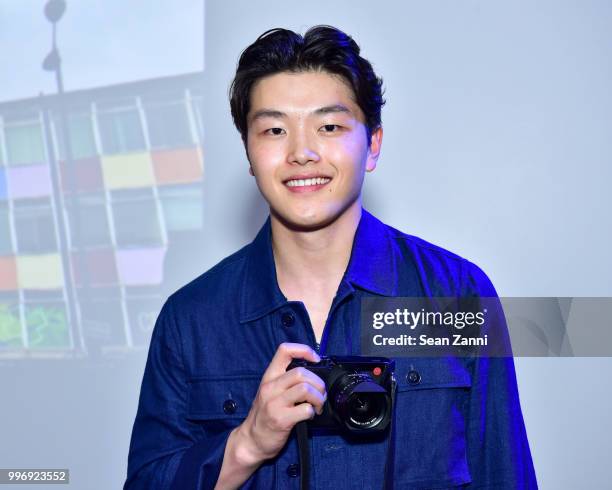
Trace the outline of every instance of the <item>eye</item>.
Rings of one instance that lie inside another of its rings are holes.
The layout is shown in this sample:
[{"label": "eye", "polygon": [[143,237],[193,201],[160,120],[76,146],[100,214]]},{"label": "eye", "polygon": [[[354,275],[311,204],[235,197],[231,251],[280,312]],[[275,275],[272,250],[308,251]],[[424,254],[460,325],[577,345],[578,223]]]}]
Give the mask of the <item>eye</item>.
[{"label": "eye", "polygon": [[330,133],[331,132],[338,132],[340,129],[342,127],[336,124],[325,124],[327,125],[322,126],[321,130],[324,132]]},{"label": "eye", "polygon": [[283,134],[284,130],[281,128],[275,127],[277,128],[270,128],[265,131],[264,130],[264,134],[268,134],[276,136]]}]

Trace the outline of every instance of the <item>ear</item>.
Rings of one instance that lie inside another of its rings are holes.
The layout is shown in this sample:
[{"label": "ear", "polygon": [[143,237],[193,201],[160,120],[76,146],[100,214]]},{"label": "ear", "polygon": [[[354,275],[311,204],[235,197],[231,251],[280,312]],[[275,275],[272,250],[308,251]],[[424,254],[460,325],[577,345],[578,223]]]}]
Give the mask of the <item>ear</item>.
[{"label": "ear", "polygon": [[382,126],[380,126],[372,132],[368,152],[366,163],[366,171],[369,172],[373,171],[376,167],[377,163],[380,153],[382,144],[383,136],[383,131]]}]

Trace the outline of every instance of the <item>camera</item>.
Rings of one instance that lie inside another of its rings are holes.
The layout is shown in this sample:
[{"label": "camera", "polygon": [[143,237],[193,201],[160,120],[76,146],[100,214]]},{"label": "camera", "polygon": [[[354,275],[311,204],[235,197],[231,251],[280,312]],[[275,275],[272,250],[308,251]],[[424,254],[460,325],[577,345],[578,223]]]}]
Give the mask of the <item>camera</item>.
[{"label": "camera", "polygon": [[393,407],[394,361],[383,357],[341,356],[322,356],[320,362],[316,363],[300,359],[293,359],[286,371],[298,367],[303,367],[316,374],[325,382],[327,397],[321,415],[316,415],[308,424],[313,427],[340,428],[351,433],[367,434],[384,432],[391,419]]}]

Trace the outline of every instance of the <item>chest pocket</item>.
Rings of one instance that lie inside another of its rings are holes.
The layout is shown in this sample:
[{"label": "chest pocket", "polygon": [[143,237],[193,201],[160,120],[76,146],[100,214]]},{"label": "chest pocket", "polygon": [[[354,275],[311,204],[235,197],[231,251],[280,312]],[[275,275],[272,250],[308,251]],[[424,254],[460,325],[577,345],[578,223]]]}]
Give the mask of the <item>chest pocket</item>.
[{"label": "chest pocket", "polygon": [[[192,378],[189,383],[187,419],[194,424],[196,435],[200,440],[222,432],[226,432],[238,426],[247,416],[257,392],[263,374],[248,374],[246,375],[234,375]],[[276,486],[275,479],[275,465],[268,462],[261,465],[258,469],[240,488],[246,490],[265,488],[273,488],[269,485]]]},{"label": "chest pocket", "polygon": [[396,446],[394,479],[409,488],[446,488],[471,482],[467,459],[466,428],[467,412],[471,386],[471,376],[464,359],[454,358],[396,358],[395,376],[398,383],[396,396],[395,437]]},{"label": "chest pocket", "polygon": [[196,378],[190,379],[189,386],[187,419],[194,422],[216,421],[220,423],[225,421],[240,420],[246,418],[256,394],[262,375],[252,375],[240,375]]}]

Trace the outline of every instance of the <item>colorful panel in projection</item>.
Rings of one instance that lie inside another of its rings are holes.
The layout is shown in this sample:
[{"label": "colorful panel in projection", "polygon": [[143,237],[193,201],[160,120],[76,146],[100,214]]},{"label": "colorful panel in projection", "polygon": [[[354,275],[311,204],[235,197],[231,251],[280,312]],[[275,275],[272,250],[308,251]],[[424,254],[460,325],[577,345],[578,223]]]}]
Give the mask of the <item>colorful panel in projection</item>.
[{"label": "colorful panel in projection", "polygon": [[29,289],[58,289],[63,286],[64,280],[61,260],[59,254],[46,254],[42,255],[29,255],[17,256],[17,270],[18,284],[20,288]]},{"label": "colorful panel in projection", "polygon": [[0,256],[0,290],[18,290],[17,273],[17,268],[16,261],[14,256]]},{"label": "colorful panel in projection", "polygon": [[96,157],[74,160],[73,171],[73,182],[71,183],[66,162],[61,162],[62,185],[65,191],[68,191],[72,184],[78,192],[89,192],[103,189],[103,180],[101,163],[100,159]]},{"label": "colorful panel in projection", "polygon": [[26,304],[25,309],[25,315],[29,346],[32,348],[66,348],[70,347],[70,342],[66,310],[64,303],[52,303]]},{"label": "colorful panel in projection", "polygon": [[82,267],[86,267],[88,285],[94,286],[116,284],[118,280],[116,264],[115,263],[115,256],[113,250],[109,249],[94,249],[81,252],[80,257],[77,252],[73,252],[72,257],[72,261],[75,278],[75,281],[79,287],[83,285],[83,276],[81,272]]},{"label": "colorful panel in projection", "polygon": [[152,157],[156,179],[159,184],[189,183],[201,180],[202,176],[202,157],[199,148],[190,148],[156,151],[152,152]]},{"label": "colorful panel in projection", "polygon": [[27,166],[7,168],[7,174],[8,188],[9,194],[13,199],[49,196],[51,193],[51,184],[50,171],[48,165],[27,165]]},{"label": "colorful panel in projection", "polygon": [[2,301],[0,304],[0,349],[13,348],[18,348],[23,347],[23,342],[21,325],[19,313],[19,308],[16,302],[10,302]]},{"label": "colorful panel in projection", "polygon": [[104,180],[106,187],[110,189],[122,189],[153,186],[154,182],[153,168],[149,152],[140,152],[102,157],[102,168]]},{"label": "colorful panel in projection", "polygon": [[0,168],[0,199],[3,200],[8,198],[7,185],[6,177],[6,173],[4,168]]},{"label": "colorful panel in projection", "polygon": [[163,265],[166,249],[161,247],[154,248],[121,250],[116,251],[116,258],[120,281],[123,285],[158,285],[162,283],[163,277]]},{"label": "colorful panel in projection", "polygon": [[202,217],[203,213],[202,202],[202,187],[198,184],[192,184],[190,185],[158,186],[158,189],[164,214],[164,218],[167,230],[171,232],[174,231],[197,230],[202,228]]}]

